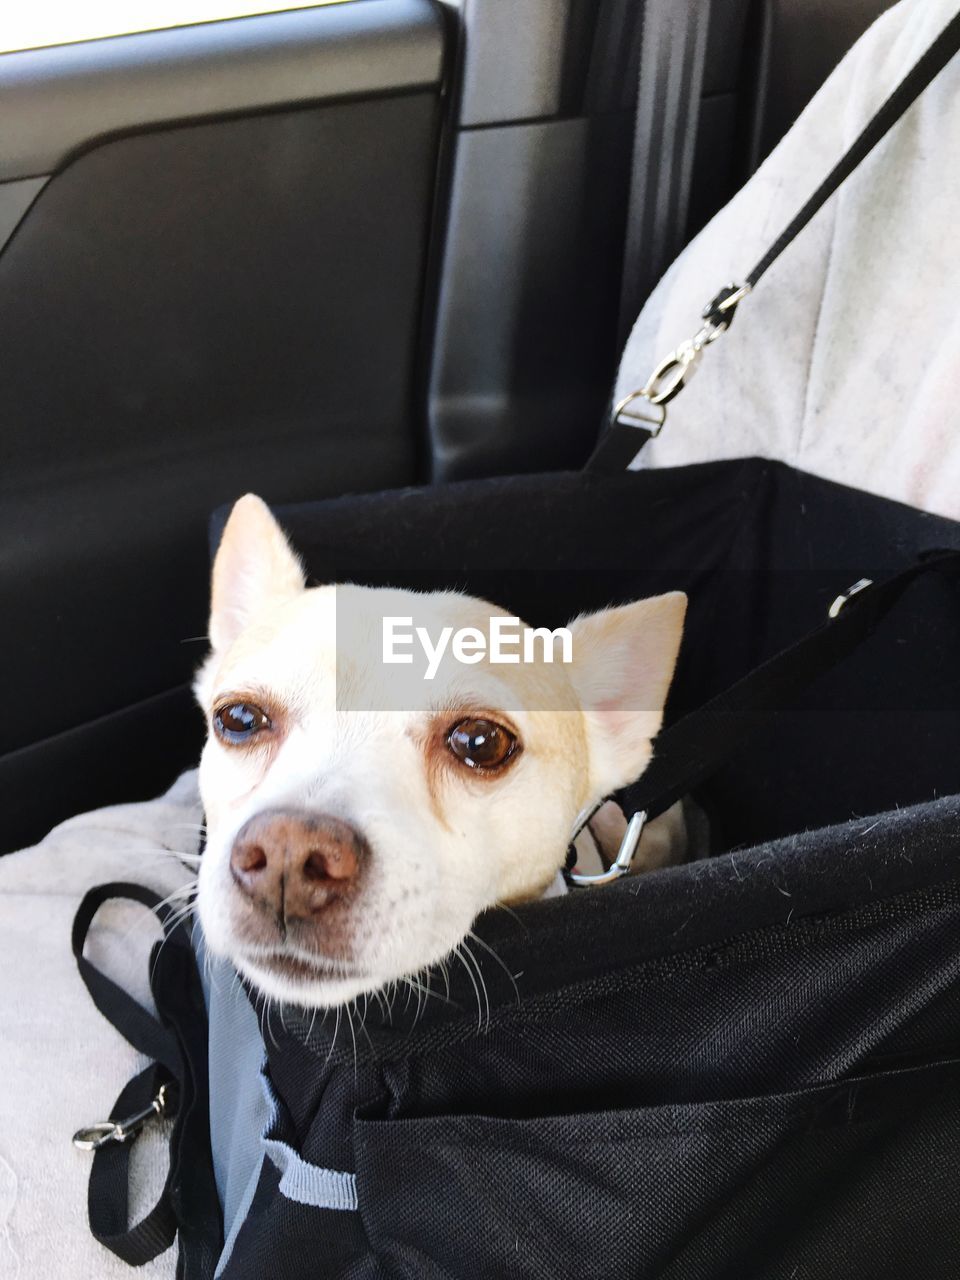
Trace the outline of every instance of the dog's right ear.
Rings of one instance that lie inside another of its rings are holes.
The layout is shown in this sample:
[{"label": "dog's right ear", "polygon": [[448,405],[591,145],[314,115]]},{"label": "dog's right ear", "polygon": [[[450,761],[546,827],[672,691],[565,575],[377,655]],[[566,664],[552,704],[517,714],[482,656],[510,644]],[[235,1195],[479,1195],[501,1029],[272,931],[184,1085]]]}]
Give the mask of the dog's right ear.
[{"label": "dog's right ear", "polygon": [[305,588],[305,578],[300,562],[290,547],[284,534],[265,503],[257,495],[247,494],[236,502],[227,521],[213,565],[209,637],[213,653],[222,654],[227,650],[256,614],[300,593]]}]

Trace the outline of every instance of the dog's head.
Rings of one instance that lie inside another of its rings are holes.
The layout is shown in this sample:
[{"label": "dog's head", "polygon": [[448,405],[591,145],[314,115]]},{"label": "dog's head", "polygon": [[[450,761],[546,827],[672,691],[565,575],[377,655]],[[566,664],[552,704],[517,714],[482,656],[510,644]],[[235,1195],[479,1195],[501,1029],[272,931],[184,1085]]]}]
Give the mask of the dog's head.
[{"label": "dog's head", "polygon": [[[679,648],[686,597],[674,593],[578,618],[570,624],[570,647],[526,644],[529,628],[500,651],[517,655],[495,662],[480,641],[508,615],[487,603],[455,592],[426,594],[343,585],[307,589],[300,565],[264,503],[250,495],[237,502],[226,526],[213,570],[209,655],[194,685],[210,727],[199,774],[208,832],[199,880],[198,908],[207,944],[269,996],[304,1006],[334,1006],[442,960],[465,938],[476,915],[488,906],[539,896],[562,867],[577,812],[638,775],[648,763]],[[433,674],[414,652],[417,626],[435,650]],[[442,662],[435,657],[446,628],[448,642]],[[389,638],[395,663],[385,662]]]}]

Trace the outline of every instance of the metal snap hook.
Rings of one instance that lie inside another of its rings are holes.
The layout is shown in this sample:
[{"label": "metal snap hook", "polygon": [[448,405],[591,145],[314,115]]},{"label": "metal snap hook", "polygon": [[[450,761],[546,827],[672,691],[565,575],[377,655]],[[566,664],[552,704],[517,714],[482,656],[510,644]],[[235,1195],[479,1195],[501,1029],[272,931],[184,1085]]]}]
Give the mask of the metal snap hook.
[{"label": "metal snap hook", "polygon": [[[693,338],[683,342],[656,366],[642,389],[631,392],[614,407],[612,422],[643,429],[646,437],[638,445],[658,436],[666,420],[666,406],[683,388],[697,369],[704,350],[725,332],[732,322],[738,305],[750,293],[752,285],[729,284],[722,289],[704,309],[701,316],[703,323]],[[627,408],[635,401],[641,402],[631,410]]]},{"label": "metal snap hook", "polygon": [[[606,871],[594,874],[582,874],[571,870],[567,872],[567,878],[574,886],[597,886],[613,882],[629,872],[633,862],[647,818],[647,811],[639,811],[631,817],[614,860]],[[587,818],[575,829],[573,839],[597,809],[587,812]]]},{"label": "metal snap hook", "polygon": [[849,587],[844,594],[838,595],[829,607],[828,614],[829,619],[835,619],[849,600],[851,598],[873,584],[873,580],[866,578],[861,578]]},{"label": "metal snap hook", "polygon": [[644,389],[643,393],[653,405],[665,405],[677,395],[696,370],[703,352],[703,344],[695,338],[682,343],[658,364],[651,375]]},{"label": "metal snap hook", "polygon": [[160,1089],[149,1105],[142,1110],[120,1121],[109,1121],[99,1122],[79,1130],[73,1136],[72,1141],[74,1146],[80,1150],[93,1151],[109,1143],[124,1143],[130,1140],[150,1121],[165,1114],[170,1098],[170,1086],[166,1082]]}]

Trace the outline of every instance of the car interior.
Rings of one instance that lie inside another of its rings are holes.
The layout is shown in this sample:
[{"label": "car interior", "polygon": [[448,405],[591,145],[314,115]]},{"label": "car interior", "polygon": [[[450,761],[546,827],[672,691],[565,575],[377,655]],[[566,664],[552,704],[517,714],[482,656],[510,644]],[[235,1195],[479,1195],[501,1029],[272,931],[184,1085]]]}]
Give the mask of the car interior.
[{"label": "car interior", "polygon": [[[3,634],[8,674],[0,750],[0,790],[7,799],[4,852],[30,844],[70,813],[156,794],[197,757],[204,728],[189,686],[205,647],[210,513],[251,489],[273,504],[491,475],[578,468],[600,432],[625,331],[668,261],[757,169],[843,54],[889,2],[885,0],[352,0],[348,2],[0,54],[0,401]],[[683,115],[681,181],[670,187],[670,235],[658,235],[665,198],[655,127],[640,135],[637,103],[651,84],[669,85]],[[682,4],[703,43],[696,76],[674,85],[675,51],[668,40],[640,55],[642,26]]]}]

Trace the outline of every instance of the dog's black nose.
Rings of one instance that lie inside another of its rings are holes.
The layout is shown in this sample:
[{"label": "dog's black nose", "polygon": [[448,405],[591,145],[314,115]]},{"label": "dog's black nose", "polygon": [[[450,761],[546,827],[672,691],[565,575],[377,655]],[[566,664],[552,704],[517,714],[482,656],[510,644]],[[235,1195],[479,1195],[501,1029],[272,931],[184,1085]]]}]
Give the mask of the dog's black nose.
[{"label": "dog's black nose", "polygon": [[246,822],[236,836],[231,853],[231,872],[241,891],[255,903],[285,920],[313,918],[332,902],[341,898],[357,884],[363,860],[369,855],[369,847],[362,835],[346,823],[332,816],[305,811],[276,809],[261,812]]}]

